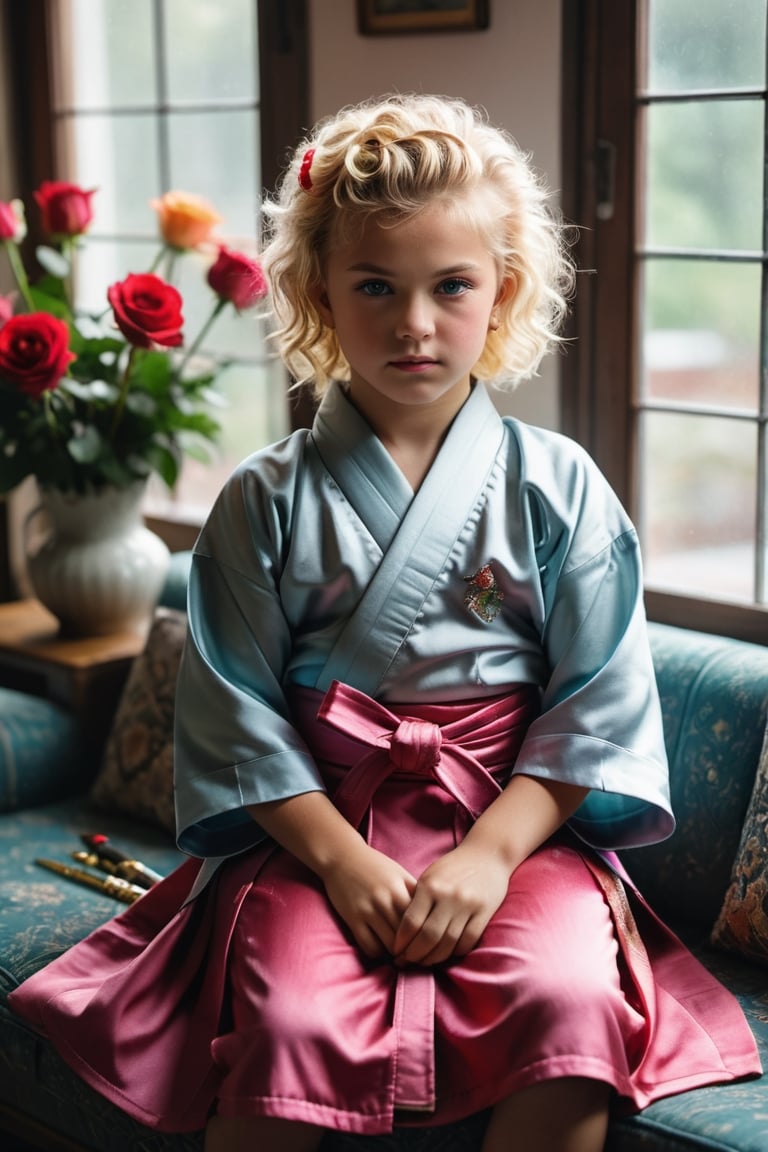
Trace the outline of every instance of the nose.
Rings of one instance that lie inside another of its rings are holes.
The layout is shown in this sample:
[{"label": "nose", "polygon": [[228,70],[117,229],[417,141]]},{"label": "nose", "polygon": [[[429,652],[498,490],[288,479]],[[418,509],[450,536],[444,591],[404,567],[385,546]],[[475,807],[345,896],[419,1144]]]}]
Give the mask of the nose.
[{"label": "nose", "polygon": [[429,302],[419,295],[408,296],[404,301],[398,317],[396,332],[399,339],[421,341],[431,337],[434,332],[434,322]]}]

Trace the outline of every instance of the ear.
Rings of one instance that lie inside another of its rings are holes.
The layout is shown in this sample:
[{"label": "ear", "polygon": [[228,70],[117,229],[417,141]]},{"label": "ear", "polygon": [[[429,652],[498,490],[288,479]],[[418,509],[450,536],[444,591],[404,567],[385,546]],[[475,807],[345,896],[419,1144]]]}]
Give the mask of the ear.
[{"label": "ear", "polygon": [[494,303],[495,308],[499,306],[513,297],[517,290],[517,276],[513,273],[511,273],[503,279],[499,287]]},{"label": "ear", "polygon": [[335,324],[332,310],[325,286],[321,281],[313,286],[309,294],[313,305],[320,316],[324,324],[330,328],[334,328]]},{"label": "ear", "polygon": [[496,332],[499,328],[501,323],[499,313],[500,306],[506,301],[512,298],[516,291],[517,285],[517,278],[512,274],[504,279],[499,286],[490,316],[488,325],[489,331]]}]

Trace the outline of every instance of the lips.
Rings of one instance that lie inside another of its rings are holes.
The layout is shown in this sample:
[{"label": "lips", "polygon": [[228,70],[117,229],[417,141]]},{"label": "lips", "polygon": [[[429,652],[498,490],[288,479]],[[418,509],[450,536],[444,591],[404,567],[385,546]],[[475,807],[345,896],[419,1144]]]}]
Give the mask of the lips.
[{"label": "lips", "polygon": [[390,364],[397,369],[404,371],[419,371],[438,364],[437,360],[427,357],[406,357],[390,361]]}]

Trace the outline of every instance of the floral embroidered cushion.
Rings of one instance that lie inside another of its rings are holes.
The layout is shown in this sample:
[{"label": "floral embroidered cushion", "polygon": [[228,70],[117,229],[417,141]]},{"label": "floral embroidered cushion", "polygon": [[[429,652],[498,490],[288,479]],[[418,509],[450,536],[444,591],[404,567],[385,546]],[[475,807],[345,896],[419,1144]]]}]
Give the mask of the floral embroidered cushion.
[{"label": "floral embroidered cushion", "polygon": [[172,609],[157,608],[143,652],[134,661],[122,694],[106,745],[100,770],[92,787],[91,799],[101,807],[133,816],[161,826],[174,835],[175,831],[173,788],[173,714],[176,682],[186,629],[186,613]]},{"label": "floral embroidered cushion", "polygon": [[728,950],[737,952],[758,963],[768,964],[768,731],[764,741],[751,798],[731,876],[731,882],[712,932],[712,943]]}]

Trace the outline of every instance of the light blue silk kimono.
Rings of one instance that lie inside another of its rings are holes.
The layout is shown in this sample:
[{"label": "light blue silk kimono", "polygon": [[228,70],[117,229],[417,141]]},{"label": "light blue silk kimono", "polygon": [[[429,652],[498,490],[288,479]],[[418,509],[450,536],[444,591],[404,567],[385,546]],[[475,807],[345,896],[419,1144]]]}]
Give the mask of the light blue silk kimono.
[{"label": "light blue silk kimono", "polygon": [[[285,689],[291,683],[323,690],[338,679],[386,703],[435,703],[491,697],[520,682],[540,685],[542,706],[525,739],[513,771],[592,789],[570,823],[581,839],[601,850],[659,841],[673,832],[661,716],[646,631],[640,557],[634,528],[598,468],[570,439],[499,416],[483,385],[477,384],[456,418],[427,477],[416,495],[380,442],[337,384],[325,396],[310,433],[301,431],[245,460],[224,487],[196,544],[189,587],[189,634],[180,670],[176,708],[176,797],[180,848],[208,860],[194,889],[200,890],[222,859],[256,845],[265,835],[244,807],[324,788],[316,764],[290,719]],[[472,608],[467,589],[487,565],[495,581],[494,608],[484,616]]]}]

